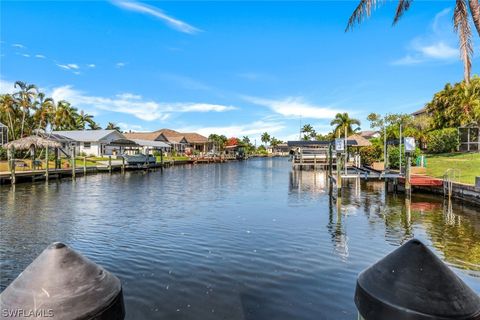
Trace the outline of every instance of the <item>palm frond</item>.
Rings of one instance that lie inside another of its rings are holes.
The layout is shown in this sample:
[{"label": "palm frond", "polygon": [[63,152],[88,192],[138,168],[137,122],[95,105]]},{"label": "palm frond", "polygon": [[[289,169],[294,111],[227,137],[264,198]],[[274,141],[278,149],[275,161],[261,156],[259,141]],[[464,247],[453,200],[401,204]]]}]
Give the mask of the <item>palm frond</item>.
[{"label": "palm frond", "polygon": [[409,9],[411,4],[413,0],[399,0],[399,1],[394,19],[393,24],[394,25],[398,22],[405,12]]},{"label": "palm frond", "polygon": [[357,24],[361,23],[364,19],[369,17],[371,15],[372,7],[376,7],[379,0],[360,0],[360,2],[354,11],[349,19],[347,26],[345,30],[346,31],[353,29],[354,25]]},{"label": "palm frond", "polygon": [[466,83],[468,84],[470,79],[471,69],[471,58],[473,51],[471,36],[472,37],[469,21],[469,17],[467,7],[466,0],[457,0],[454,12],[454,28],[459,37],[461,58],[464,63],[464,78]]},{"label": "palm frond", "polygon": [[480,7],[479,0],[469,0],[469,4],[470,10],[473,20],[474,24],[479,35],[480,35]]}]

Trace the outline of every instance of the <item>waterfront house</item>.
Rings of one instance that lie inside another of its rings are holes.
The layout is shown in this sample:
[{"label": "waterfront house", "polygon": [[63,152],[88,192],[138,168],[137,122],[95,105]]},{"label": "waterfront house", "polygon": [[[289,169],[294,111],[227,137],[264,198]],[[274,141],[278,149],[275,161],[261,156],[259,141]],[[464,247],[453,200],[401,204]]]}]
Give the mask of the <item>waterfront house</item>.
[{"label": "waterfront house", "polygon": [[133,132],[125,133],[125,136],[129,139],[136,139],[154,141],[160,141],[168,144],[171,148],[171,150],[180,153],[184,153],[191,154],[196,152],[205,153],[209,151],[211,144],[207,138],[197,133],[184,133],[169,129],[162,129],[152,132]]},{"label": "waterfront house", "polygon": [[151,140],[135,139],[130,139],[133,141],[137,144],[137,146],[127,147],[125,151],[126,154],[135,154],[139,153],[146,154],[153,154],[156,152],[160,152],[167,153],[171,151],[171,146],[167,143],[160,141]]},{"label": "waterfront house", "polygon": [[84,154],[90,156],[99,156],[97,157],[112,155],[119,155],[123,153],[126,148],[136,146],[136,143],[128,139],[121,133],[115,130],[73,130],[69,131],[54,131],[53,134],[62,136],[74,141],[75,154]]},{"label": "waterfront house", "polygon": [[8,130],[7,126],[1,123],[0,124],[0,146],[2,146],[7,143],[8,143],[9,139],[8,138]]}]

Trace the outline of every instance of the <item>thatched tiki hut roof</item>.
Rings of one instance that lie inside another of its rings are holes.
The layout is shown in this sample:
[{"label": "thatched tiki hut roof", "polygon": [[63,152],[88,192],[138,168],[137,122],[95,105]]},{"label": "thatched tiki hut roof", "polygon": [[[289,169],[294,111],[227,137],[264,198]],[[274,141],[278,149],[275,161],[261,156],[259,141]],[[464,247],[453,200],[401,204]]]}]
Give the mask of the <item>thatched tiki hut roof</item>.
[{"label": "thatched tiki hut roof", "polygon": [[12,141],[4,145],[5,149],[25,150],[29,150],[32,148],[44,149],[45,148],[60,148],[61,144],[55,141],[40,137],[36,136],[29,136],[16,140]]},{"label": "thatched tiki hut roof", "polygon": [[[348,146],[357,147],[362,147],[371,146],[372,144],[370,141],[361,136],[357,134],[353,134],[347,138],[348,142]],[[349,142],[351,141],[354,142],[354,143]]]}]

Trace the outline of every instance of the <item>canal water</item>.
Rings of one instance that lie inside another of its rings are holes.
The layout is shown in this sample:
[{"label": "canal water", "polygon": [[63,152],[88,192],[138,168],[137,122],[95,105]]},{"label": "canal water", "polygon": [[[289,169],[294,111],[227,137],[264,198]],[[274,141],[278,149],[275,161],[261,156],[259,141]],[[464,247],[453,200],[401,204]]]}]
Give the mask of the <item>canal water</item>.
[{"label": "canal water", "polygon": [[50,242],[63,241],[118,276],[122,280],[128,319],[355,319],[356,311],[353,298],[357,274],[414,236],[421,239],[452,267],[459,276],[476,291],[480,293],[480,209],[459,203],[449,203],[438,197],[414,195],[410,202],[401,195],[385,194],[383,182],[349,180],[340,197],[330,195],[324,173],[311,171],[293,172],[287,159],[252,159],[244,162],[191,166],[181,166],[151,173],[103,174],[50,183],[20,184],[15,187],[4,186],[0,188],[0,287],[2,291]]}]

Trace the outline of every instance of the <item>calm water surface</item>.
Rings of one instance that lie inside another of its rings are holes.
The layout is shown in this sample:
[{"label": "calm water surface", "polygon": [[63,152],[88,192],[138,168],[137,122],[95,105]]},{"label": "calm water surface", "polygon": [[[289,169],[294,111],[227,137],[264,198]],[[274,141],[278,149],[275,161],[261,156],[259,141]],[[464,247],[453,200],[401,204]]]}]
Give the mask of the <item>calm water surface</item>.
[{"label": "calm water surface", "polygon": [[355,319],[356,313],[353,298],[356,277],[359,272],[414,236],[422,240],[448,263],[475,291],[480,292],[480,213],[478,209],[457,203],[450,204],[437,197],[414,195],[409,203],[402,195],[385,195],[383,182],[349,181],[341,197],[330,197],[324,175],[320,172],[291,172],[290,163],[283,159],[254,159],[249,161],[224,164],[175,167],[161,172],[94,175],[70,181],[17,185],[14,189],[8,186],[0,187],[0,290],[4,289],[51,241],[63,241],[117,275],[123,284],[128,319]]}]

